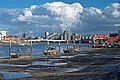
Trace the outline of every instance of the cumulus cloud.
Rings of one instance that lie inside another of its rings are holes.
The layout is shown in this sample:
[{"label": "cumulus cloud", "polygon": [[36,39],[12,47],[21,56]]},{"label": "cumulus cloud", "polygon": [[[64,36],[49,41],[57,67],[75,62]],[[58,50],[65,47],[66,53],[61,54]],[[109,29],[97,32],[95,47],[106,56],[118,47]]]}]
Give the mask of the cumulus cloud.
[{"label": "cumulus cloud", "polygon": [[11,34],[16,34],[20,35],[22,33],[27,32],[31,34],[29,35],[34,35],[36,36],[43,35],[45,31],[51,31],[51,32],[55,31],[64,30],[68,28],[72,29],[71,30],[71,31],[82,34],[88,34],[104,33],[108,33],[112,31],[116,31],[117,29],[118,28],[114,27],[115,25],[120,24],[120,4],[118,3],[113,3],[109,5],[104,9],[99,9],[94,7],[84,8],[83,7],[80,3],[67,4],[62,2],[51,2],[53,3],[48,3],[41,5],[34,5],[30,6],[30,8],[12,9],[0,9],[0,30],[4,29],[8,30]]},{"label": "cumulus cloud", "polygon": [[75,24],[81,20],[79,20],[80,14],[81,13],[82,13],[83,8],[81,4],[77,3],[70,4],[66,4],[62,2],[55,2],[51,3],[47,3],[44,5],[42,6],[48,9],[46,10],[48,10],[52,13],[51,14],[56,16],[56,19],[62,22],[62,24],[66,25],[67,27],[71,27],[75,25]]},{"label": "cumulus cloud", "polygon": [[78,24],[76,25],[80,27],[77,29],[72,28],[75,29],[73,30],[77,32],[81,31],[81,33],[94,34],[92,33],[97,34],[97,33],[100,34],[106,34],[108,33],[117,31],[118,28],[114,26],[116,25],[114,24],[120,24],[120,4],[118,3],[113,3],[111,4],[104,9],[103,10],[96,8],[92,7],[86,8],[83,9],[83,13],[81,14],[81,18],[82,24]]},{"label": "cumulus cloud", "polygon": [[104,14],[109,17],[112,18],[120,18],[120,4],[118,3],[112,3],[111,5],[106,7],[104,10]]}]

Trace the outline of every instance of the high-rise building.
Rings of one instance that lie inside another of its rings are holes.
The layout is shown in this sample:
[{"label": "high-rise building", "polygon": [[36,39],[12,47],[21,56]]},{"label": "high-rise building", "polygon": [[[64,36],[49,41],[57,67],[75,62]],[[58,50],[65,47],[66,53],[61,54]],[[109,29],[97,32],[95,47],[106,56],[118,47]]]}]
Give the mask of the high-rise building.
[{"label": "high-rise building", "polygon": [[7,31],[0,31],[0,40],[4,40],[4,37],[8,36],[7,35]]},{"label": "high-rise building", "polygon": [[23,33],[23,38],[28,38],[28,33]]},{"label": "high-rise building", "polygon": [[68,29],[64,31],[63,34],[63,40],[69,40],[70,42],[71,38],[71,34],[70,29]]},{"label": "high-rise building", "polygon": [[71,40],[74,41],[76,40],[76,34],[74,32],[71,36]]},{"label": "high-rise building", "polygon": [[49,34],[49,32],[45,32],[45,36],[46,38]]}]

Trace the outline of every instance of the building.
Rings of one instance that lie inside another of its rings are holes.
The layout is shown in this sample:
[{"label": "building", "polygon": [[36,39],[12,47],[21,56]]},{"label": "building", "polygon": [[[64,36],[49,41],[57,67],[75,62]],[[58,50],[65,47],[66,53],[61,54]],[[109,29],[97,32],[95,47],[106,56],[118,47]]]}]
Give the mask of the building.
[{"label": "building", "polygon": [[6,35],[7,37],[7,31],[0,31],[0,41],[5,39],[4,38]]},{"label": "building", "polygon": [[5,36],[4,39],[6,41],[11,41],[9,40],[19,42],[20,40],[21,39],[17,36]]},{"label": "building", "polygon": [[108,35],[93,35],[92,38],[93,42],[97,42],[101,43],[104,42],[108,42],[113,43],[113,42],[118,40],[118,33],[111,33]]},{"label": "building", "polygon": [[64,31],[63,34],[63,40],[67,40],[70,41],[71,39],[71,35],[72,35],[70,31],[70,29],[68,29]]},{"label": "building", "polygon": [[23,38],[28,38],[28,33],[23,33]]},{"label": "building", "polygon": [[107,35],[93,35],[92,38],[94,40],[108,40],[109,36]]},{"label": "building", "polygon": [[118,33],[110,33],[109,36],[108,41],[111,42],[118,40]]},{"label": "building", "polygon": [[45,32],[45,37],[49,36],[49,32]]},{"label": "building", "polygon": [[78,34],[73,33],[71,36],[71,40],[74,41],[74,40],[77,41],[81,40],[81,36]]},{"label": "building", "polygon": [[71,40],[74,41],[76,40],[76,34],[74,32],[71,36]]}]

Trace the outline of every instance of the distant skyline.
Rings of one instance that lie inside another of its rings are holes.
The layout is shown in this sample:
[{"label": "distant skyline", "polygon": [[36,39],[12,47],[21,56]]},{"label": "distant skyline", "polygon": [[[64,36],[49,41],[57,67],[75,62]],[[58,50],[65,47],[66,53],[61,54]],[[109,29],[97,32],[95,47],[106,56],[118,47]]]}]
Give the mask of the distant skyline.
[{"label": "distant skyline", "polygon": [[48,2],[61,2],[59,1],[70,4],[78,2],[77,3],[83,4],[81,5],[86,8],[87,7],[94,7],[103,9],[104,8],[110,4],[113,3],[119,2],[119,0],[1,0],[0,3],[0,8],[26,8],[31,6],[32,5],[40,5],[44,4]]}]

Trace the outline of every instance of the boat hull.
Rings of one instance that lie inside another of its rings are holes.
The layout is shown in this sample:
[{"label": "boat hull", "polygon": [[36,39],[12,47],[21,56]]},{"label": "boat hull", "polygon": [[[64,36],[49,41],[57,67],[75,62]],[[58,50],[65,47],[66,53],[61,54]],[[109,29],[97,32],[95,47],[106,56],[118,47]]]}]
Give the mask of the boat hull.
[{"label": "boat hull", "polygon": [[70,48],[68,49],[63,49],[63,52],[66,53],[80,53],[80,49],[78,48],[73,49],[75,48]]},{"label": "boat hull", "polygon": [[46,55],[58,55],[60,53],[56,51],[44,51],[43,54]]}]

